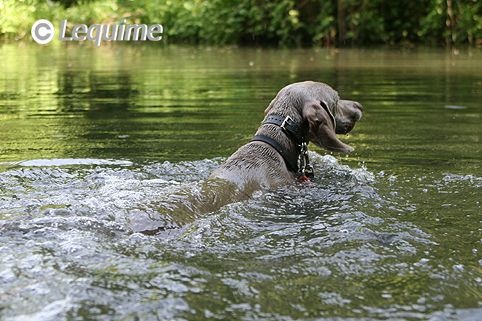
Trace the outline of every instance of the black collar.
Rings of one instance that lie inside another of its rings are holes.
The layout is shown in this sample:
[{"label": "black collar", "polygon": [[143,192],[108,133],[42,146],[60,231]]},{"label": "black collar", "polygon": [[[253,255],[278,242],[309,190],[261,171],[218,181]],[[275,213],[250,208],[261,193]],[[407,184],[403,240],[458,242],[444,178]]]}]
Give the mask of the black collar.
[{"label": "black collar", "polygon": [[284,116],[273,114],[269,114],[264,120],[261,124],[273,124],[279,126],[288,137],[297,145],[299,145],[306,141],[305,134],[301,125],[297,123],[289,116]]},{"label": "black collar", "polygon": [[269,114],[261,124],[271,124],[279,126],[283,132],[290,140],[294,142],[297,147],[297,152],[293,153],[286,150],[279,142],[272,138],[265,135],[255,135],[251,141],[261,141],[266,143],[275,149],[283,158],[287,166],[288,170],[295,173],[299,176],[307,176],[312,178],[312,168],[309,162],[307,151],[307,138],[301,124],[294,121],[291,117],[273,114]]}]

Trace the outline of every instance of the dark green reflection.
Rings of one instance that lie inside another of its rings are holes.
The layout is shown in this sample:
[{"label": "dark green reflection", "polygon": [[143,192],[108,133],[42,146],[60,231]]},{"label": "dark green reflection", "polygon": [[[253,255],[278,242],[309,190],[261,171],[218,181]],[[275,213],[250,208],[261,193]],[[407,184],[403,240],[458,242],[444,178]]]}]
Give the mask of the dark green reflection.
[{"label": "dark green reflection", "polygon": [[479,51],[461,52],[456,56],[444,51],[421,50],[400,52],[391,50],[272,50],[229,48],[223,49],[181,47],[160,48],[156,46],[121,46],[94,48],[86,46],[46,47],[10,44],[2,46],[0,51],[4,72],[0,80],[1,160],[6,161],[41,158],[123,158],[137,160],[191,160],[228,155],[250,138],[263,116],[263,110],[279,89],[287,83],[309,79],[327,82],[339,91],[341,96],[362,102],[366,109],[364,118],[351,135],[342,138],[356,147],[356,153],[348,157],[349,163],[363,161],[374,166],[454,168],[471,173],[479,170],[480,152],[480,96],[482,85],[477,67],[481,59]]}]

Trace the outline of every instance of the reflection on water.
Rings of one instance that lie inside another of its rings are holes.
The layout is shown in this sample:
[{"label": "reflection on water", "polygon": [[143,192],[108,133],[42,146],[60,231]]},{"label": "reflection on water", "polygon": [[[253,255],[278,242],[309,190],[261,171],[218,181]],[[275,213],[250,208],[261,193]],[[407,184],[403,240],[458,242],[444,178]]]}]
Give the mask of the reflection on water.
[{"label": "reflection on water", "polygon": [[[375,165],[395,162],[402,166],[430,166],[476,170],[481,150],[474,151],[480,140],[480,98],[482,91],[482,81],[477,67],[482,59],[479,51],[462,53],[456,57],[444,52],[419,50],[414,52],[355,50],[342,51],[324,50],[284,50],[161,48],[150,46],[86,48],[74,46],[55,49],[37,46],[4,45],[0,51],[3,73],[0,83],[0,110],[2,138],[0,160],[11,161],[45,158],[113,158],[165,160],[176,161],[226,156],[249,139],[263,116],[264,109],[280,88],[290,82],[309,79],[327,82],[340,92],[341,96],[362,102],[366,107],[364,120],[347,139],[358,148],[350,161],[362,160]],[[457,105],[464,108],[445,108]]]},{"label": "reflection on water", "polygon": [[[181,319],[283,320],[325,318],[416,320],[477,320],[481,318],[481,273],[480,194],[482,175],[480,168],[480,128],[482,81],[476,66],[480,65],[481,52],[467,52],[453,57],[449,53],[423,50],[403,52],[367,50],[330,51],[322,50],[280,50],[134,47],[52,47],[5,45],[0,48],[3,75],[0,79],[0,314],[1,320],[134,320]],[[263,116],[262,111],[279,88],[287,83],[307,79],[322,80],[332,85],[344,97],[364,103],[365,116],[345,141],[357,149],[351,156],[311,154],[317,175],[314,184],[289,186],[278,190],[256,192],[250,200],[226,205],[218,211],[197,218],[179,229],[168,230],[153,237],[131,232],[131,218],[141,216],[156,217],[174,191],[185,187],[194,190],[224,158],[250,138]]]}]

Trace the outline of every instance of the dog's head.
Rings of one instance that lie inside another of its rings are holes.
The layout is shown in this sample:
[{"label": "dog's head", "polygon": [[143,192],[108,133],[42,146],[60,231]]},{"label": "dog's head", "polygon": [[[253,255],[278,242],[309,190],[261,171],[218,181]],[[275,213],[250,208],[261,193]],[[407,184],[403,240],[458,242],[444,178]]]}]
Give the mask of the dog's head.
[{"label": "dog's head", "polygon": [[283,88],[272,102],[266,111],[271,110],[275,103],[278,108],[295,108],[302,118],[308,129],[308,139],[319,146],[331,151],[348,152],[353,151],[353,148],[342,142],[336,136],[336,134],[345,134],[351,131],[357,121],[361,119],[363,107],[360,103],[353,101],[339,99],[338,93],[329,86],[323,83],[308,81],[290,84]]}]

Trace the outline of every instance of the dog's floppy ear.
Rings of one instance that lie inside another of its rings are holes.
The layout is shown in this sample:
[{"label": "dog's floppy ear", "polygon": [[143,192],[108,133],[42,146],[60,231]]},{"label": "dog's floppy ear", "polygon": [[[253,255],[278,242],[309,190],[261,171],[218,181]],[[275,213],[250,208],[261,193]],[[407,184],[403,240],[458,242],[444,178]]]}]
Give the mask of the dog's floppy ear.
[{"label": "dog's floppy ear", "polygon": [[309,131],[308,133],[309,139],[319,146],[328,150],[348,153],[353,151],[353,148],[343,143],[336,137],[335,128],[335,120],[328,107],[324,101],[308,101],[303,107],[302,114],[304,121],[308,123]]}]

